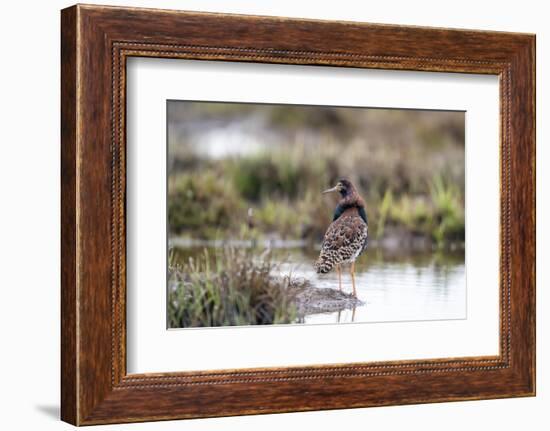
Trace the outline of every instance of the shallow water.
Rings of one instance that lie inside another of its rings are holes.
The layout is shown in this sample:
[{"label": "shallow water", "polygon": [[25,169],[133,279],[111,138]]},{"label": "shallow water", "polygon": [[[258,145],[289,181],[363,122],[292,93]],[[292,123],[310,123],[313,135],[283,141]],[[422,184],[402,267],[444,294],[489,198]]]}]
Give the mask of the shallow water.
[{"label": "shallow water", "polygon": [[[466,318],[466,293],[464,252],[455,252],[413,253],[396,255],[374,250],[368,250],[357,259],[355,272],[357,296],[364,303],[353,310],[346,309],[336,312],[307,315],[300,323],[316,324],[362,322],[383,322],[462,319]],[[312,266],[319,251],[309,248],[276,249],[273,258],[279,262],[277,271],[282,275],[292,274],[293,276],[308,279],[315,287],[338,289],[338,276],[336,271],[321,275],[316,274]],[[348,267],[344,267],[342,274],[342,287],[345,292],[352,292],[352,282]],[[183,259],[201,253],[202,248],[179,249],[178,255]]]}]

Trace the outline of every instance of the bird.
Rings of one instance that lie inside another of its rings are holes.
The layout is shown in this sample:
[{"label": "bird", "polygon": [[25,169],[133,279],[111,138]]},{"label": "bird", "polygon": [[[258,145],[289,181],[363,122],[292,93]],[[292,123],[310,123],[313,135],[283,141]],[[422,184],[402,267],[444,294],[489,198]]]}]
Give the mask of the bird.
[{"label": "bird", "polygon": [[332,221],[327,229],[322,243],[319,257],[314,265],[317,273],[324,274],[330,272],[335,266],[338,272],[339,290],[342,291],[341,270],[341,265],[351,263],[350,272],[353,288],[353,296],[357,298],[355,279],[355,260],[367,249],[368,231],[368,222],[365,207],[365,202],[359,194],[352,182],[344,178],[339,180],[335,186],[322,192],[322,194],[336,192],[340,193],[340,200],[335,208]]}]

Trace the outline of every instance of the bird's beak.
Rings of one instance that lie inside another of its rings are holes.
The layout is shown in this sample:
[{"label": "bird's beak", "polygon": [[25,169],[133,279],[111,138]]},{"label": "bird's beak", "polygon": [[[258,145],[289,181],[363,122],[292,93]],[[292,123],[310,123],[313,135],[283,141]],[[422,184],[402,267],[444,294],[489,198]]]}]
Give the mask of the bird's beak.
[{"label": "bird's beak", "polygon": [[323,191],[322,194],[330,193],[333,192],[337,192],[339,191],[338,186],[336,186],[334,187]]}]

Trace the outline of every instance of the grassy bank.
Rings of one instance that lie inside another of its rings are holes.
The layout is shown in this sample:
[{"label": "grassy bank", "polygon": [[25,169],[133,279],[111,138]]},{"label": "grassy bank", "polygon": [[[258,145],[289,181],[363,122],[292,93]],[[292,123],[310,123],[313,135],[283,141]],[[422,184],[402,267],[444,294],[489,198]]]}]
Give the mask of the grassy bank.
[{"label": "grassy bank", "polygon": [[[241,237],[244,232],[259,236],[273,235],[286,239],[304,239],[319,243],[331,219],[336,200],[321,196],[320,191],[329,186],[331,177],[328,160],[313,166],[300,165],[300,160],[261,158],[236,161],[218,162],[217,166],[172,175],[169,180],[169,201],[168,214],[171,233],[205,239]],[[440,247],[464,240],[464,191],[443,173],[439,172],[425,178],[411,190],[395,185],[386,185],[385,181],[371,182],[358,179],[359,186],[367,204],[371,239],[382,239],[387,235],[398,232],[402,235],[424,236]],[[251,233],[247,227],[251,222],[254,227]],[[252,208],[252,218],[248,217]]]},{"label": "grassy bank", "polygon": [[223,248],[214,257],[205,252],[201,255],[182,264],[178,264],[176,259],[170,255],[169,264],[168,303],[168,326],[172,328],[275,324],[291,323],[295,322],[297,315],[294,297],[298,281],[293,280],[289,277],[279,278],[271,277],[274,265],[268,256],[254,256],[250,250]]}]

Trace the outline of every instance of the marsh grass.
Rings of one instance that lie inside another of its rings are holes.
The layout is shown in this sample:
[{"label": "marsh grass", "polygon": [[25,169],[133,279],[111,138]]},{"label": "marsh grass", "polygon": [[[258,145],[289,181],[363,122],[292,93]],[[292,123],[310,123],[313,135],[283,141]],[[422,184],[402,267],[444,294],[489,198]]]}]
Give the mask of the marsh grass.
[{"label": "marsh grass", "polygon": [[168,324],[169,328],[276,324],[293,323],[297,318],[296,307],[293,301],[299,282],[289,275],[285,277],[273,277],[275,266],[267,252],[259,256],[249,249],[222,248],[213,256],[205,249],[203,253],[179,265],[172,252],[169,256],[168,308]]},{"label": "marsh grass", "polygon": [[463,240],[465,235],[464,201],[460,191],[455,185],[448,183],[440,176],[436,176],[430,186],[430,196],[435,208],[435,226],[433,230],[433,236],[439,247],[443,247],[446,240]]},{"label": "marsh grass", "polygon": [[169,186],[168,212],[170,235],[204,239],[239,237],[247,229],[249,209],[254,213],[254,235],[259,238],[299,239],[314,243],[320,242],[332,217],[336,200],[320,193],[344,175],[353,181],[366,201],[371,239],[400,238],[404,244],[411,237],[422,236],[438,248],[464,242],[464,114],[385,110],[316,109],[296,107],[207,104],[171,106],[174,124],[184,125],[196,121],[206,130],[253,119],[259,131],[243,133],[243,137],[252,138],[260,148],[253,151],[214,156],[198,151],[201,133],[190,135],[173,133],[169,149]]},{"label": "marsh grass", "polygon": [[[265,235],[275,235],[283,239],[303,239],[314,242],[320,241],[332,217],[334,203],[312,191],[322,189],[321,184],[312,184],[292,197],[286,182],[272,181],[269,175],[253,181],[260,181],[260,191],[256,190],[250,195],[233,182],[234,176],[227,179],[210,171],[173,175],[170,183],[168,215],[171,233],[177,235],[186,234],[196,238],[213,239],[221,235],[228,238],[240,237],[247,231],[247,210],[253,207],[254,221],[254,237],[259,238]],[[422,190],[415,193],[405,193],[401,190],[390,187],[379,189],[371,185],[370,191],[366,192],[367,212],[372,228],[371,233],[376,240],[397,231],[428,238],[438,247],[444,247],[450,243],[459,243],[464,241],[465,224],[464,219],[464,191],[442,175],[435,174],[426,180]],[[249,174],[242,174],[244,179]],[[304,180],[299,183],[304,187]]]},{"label": "marsh grass", "polygon": [[206,170],[198,174],[187,174],[170,177],[168,189],[168,220],[171,231],[178,233],[185,231],[191,231],[204,238],[213,238],[219,231],[232,230],[235,226],[234,216],[243,211],[245,203],[236,191],[232,183],[225,180],[213,172]]}]

